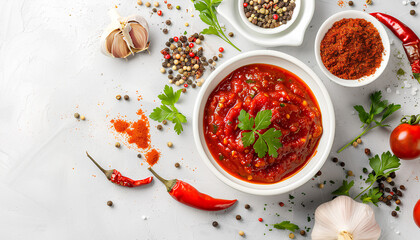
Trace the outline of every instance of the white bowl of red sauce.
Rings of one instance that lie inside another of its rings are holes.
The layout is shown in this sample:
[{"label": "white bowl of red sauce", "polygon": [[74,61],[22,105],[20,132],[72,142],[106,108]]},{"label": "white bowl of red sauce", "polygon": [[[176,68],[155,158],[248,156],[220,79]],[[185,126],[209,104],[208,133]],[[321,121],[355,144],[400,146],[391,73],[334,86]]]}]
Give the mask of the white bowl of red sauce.
[{"label": "white bowl of red sauce", "polygon": [[[198,95],[193,117],[193,129],[195,142],[200,156],[209,169],[224,183],[238,190],[255,195],[275,195],[292,191],[305,183],[315,175],[323,165],[329,154],[332,146],[335,130],[335,119],[333,105],[326,89],[321,81],[312,70],[299,60],[291,56],[280,52],[268,50],[260,50],[240,54],[221,65],[209,76]],[[270,126],[260,131],[263,135],[268,129],[273,128],[283,134],[278,138],[283,145],[277,149],[277,156],[267,154],[260,158],[253,145],[244,148],[242,140],[243,134],[250,131],[241,130],[238,126],[240,122],[238,117],[241,110],[245,111],[255,118],[260,111],[271,110]]]},{"label": "white bowl of red sauce", "polygon": [[[390,55],[390,44],[388,36],[385,29],[379,21],[367,13],[360,11],[350,10],[337,13],[330,17],[323,23],[318,31],[315,41],[315,56],[319,66],[325,75],[337,84],[348,87],[358,87],[366,85],[378,79],[384,71],[388,63]],[[362,37],[368,40],[358,40]],[[381,40],[382,44],[378,44]]]}]

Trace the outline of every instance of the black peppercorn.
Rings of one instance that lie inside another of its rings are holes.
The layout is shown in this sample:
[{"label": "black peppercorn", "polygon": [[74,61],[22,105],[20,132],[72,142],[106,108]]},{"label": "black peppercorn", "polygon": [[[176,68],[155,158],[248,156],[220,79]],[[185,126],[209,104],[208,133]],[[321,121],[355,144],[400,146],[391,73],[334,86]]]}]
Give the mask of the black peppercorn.
[{"label": "black peppercorn", "polygon": [[340,162],[340,166],[343,167],[345,166],[345,163],[344,162]]},{"label": "black peppercorn", "polygon": [[217,227],[218,226],[218,222],[217,221],[213,221],[212,225],[213,227]]},{"label": "black peppercorn", "polygon": [[162,128],[162,125],[157,125],[157,129],[160,130],[162,130],[163,126]]},{"label": "black peppercorn", "polygon": [[137,157],[140,158],[143,156],[141,154],[137,154]]},{"label": "black peppercorn", "polygon": [[396,173],[395,172],[391,172],[393,173],[389,173],[391,174],[389,175],[391,178],[395,178],[396,177]]},{"label": "black peppercorn", "polygon": [[112,205],[113,207],[113,202],[111,201],[107,201],[107,205],[111,207]]},{"label": "black peppercorn", "polygon": [[395,184],[395,183],[396,182],[392,181],[388,183],[392,186],[396,185]]},{"label": "black peppercorn", "polygon": [[166,20],[165,24],[166,22],[166,25],[171,25],[171,21],[170,20]]},{"label": "black peppercorn", "polygon": [[394,217],[397,217],[397,212],[396,211],[392,211],[391,215]]},{"label": "black peppercorn", "polygon": [[353,6],[354,5],[353,1],[350,1],[348,2],[349,6]]},{"label": "black peppercorn", "polygon": [[124,95],[124,99],[127,100],[129,100],[129,96],[128,95]]},{"label": "black peppercorn", "polygon": [[[162,30],[164,34],[167,34],[168,32],[168,28],[167,30],[166,28]],[[171,44],[167,45],[167,46],[171,46],[169,45]],[[169,42],[168,41],[168,43],[169,43]]]},{"label": "black peppercorn", "polygon": [[404,185],[400,185],[400,189],[402,190],[406,190],[405,186]]},{"label": "black peppercorn", "polygon": [[176,162],[174,166],[177,168],[181,167],[180,166],[180,165],[177,161],[177,164]]},{"label": "black peppercorn", "polygon": [[240,215],[236,215],[236,219],[239,220],[241,220],[241,216]]},{"label": "black peppercorn", "polygon": [[249,204],[245,204],[245,209],[250,209],[250,205]]},{"label": "black peppercorn", "polygon": [[332,161],[335,163],[339,162],[338,161],[338,158],[334,157],[333,159],[332,157]]},{"label": "black peppercorn", "polygon": [[389,189],[388,187],[384,189],[386,193],[387,191],[389,194],[390,191],[390,187]]},{"label": "black peppercorn", "polygon": [[369,155],[367,156],[371,155],[371,150],[369,148],[365,148],[365,150],[364,150],[366,155]]},{"label": "black peppercorn", "polygon": [[319,170],[316,175],[317,176],[321,176],[322,174],[321,170],[320,172]]},{"label": "black peppercorn", "polygon": [[413,7],[414,5],[415,7],[416,3],[415,1],[411,1],[410,3]]},{"label": "black peppercorn", "polygon": [[402,197],[403,194],[402,193],[399,189],[396,193],[399,197]]},{"label": "black peppercorn", "polygon": [[410,15],[415,15],[416,13],[416,11],[414,10],[410,10]]},{"label": "black peppercorn", "polygon": [[305,230],[301,230],[300,233],[301,236],[305,236],[306,235],[306,231]]}]

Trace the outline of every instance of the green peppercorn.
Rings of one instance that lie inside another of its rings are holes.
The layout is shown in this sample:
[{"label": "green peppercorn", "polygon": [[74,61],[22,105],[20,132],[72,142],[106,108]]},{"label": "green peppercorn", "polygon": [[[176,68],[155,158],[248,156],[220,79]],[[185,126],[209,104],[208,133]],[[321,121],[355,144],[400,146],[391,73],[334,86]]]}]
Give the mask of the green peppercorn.
[{"label": "green peppercorn", "polygon": [[181,8],[178,4],[176,7],[177,10],[180,10]]}]

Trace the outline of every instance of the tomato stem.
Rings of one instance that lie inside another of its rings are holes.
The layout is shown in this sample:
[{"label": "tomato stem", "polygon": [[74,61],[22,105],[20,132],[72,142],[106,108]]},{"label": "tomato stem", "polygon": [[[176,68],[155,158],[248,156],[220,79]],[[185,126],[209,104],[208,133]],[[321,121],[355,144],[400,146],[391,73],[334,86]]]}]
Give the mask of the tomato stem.
[{"label": "tomato stem", "polygon": [[401,120],[401,123],[406,123],[411,125],[415,125],[419,124],[420,120],[420,114],[416,115],[410,115],[412,116],[408,115],[404,116]]}]

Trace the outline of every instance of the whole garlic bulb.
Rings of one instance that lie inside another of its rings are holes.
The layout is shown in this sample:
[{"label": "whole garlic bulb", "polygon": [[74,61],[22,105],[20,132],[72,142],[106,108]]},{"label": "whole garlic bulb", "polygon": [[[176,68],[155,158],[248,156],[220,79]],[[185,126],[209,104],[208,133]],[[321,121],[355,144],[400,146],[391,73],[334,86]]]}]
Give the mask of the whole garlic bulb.
[{"label": "whole garlic bulb", "polygon": [[111,22],[102,35],[101,40],[101,49],[103,53],[109,56],[117,58],[125,58],[132,54],[146,50],[149,46],[149,30],[147,22],[143,17],[136,15],[131,15],[125,18],[121,17],[115,9],[111,9],[110,12]]},{"label": "whole garlic bulb", "polygon": [[311,236],[313,240],[375,240],[379,239],[381,232],[379,225],[376,222],[373,210],[369,205],[355,201],[351,198],[346,196],[340,196],[331,201],[323,204],[318,207],[315,212],[315,224]]}]

